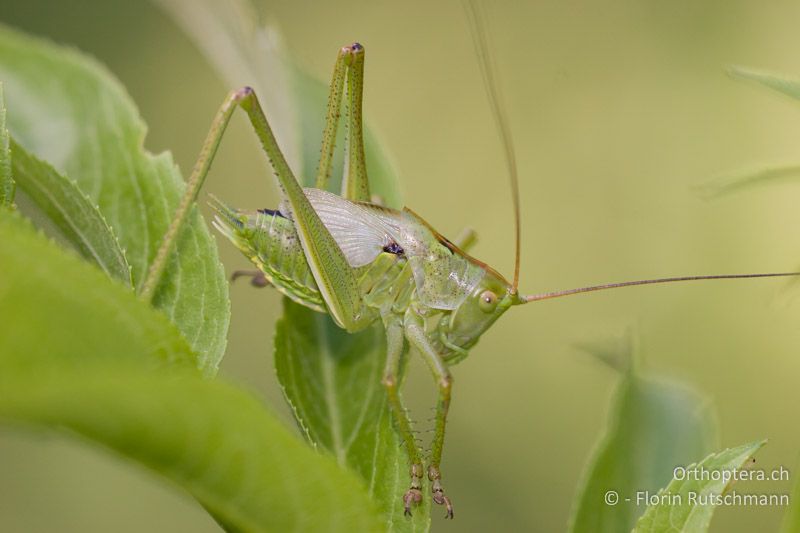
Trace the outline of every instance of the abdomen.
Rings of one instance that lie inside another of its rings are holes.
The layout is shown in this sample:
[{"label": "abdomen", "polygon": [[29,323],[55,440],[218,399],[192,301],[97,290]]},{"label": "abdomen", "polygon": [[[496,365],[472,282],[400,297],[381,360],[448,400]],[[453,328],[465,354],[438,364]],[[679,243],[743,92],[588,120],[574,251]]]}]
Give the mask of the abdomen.
[{"label": "abdomen", "polygon": [[[236,211],[214,199],[210,204],[218,214],[213,225],[235,245],[262,271],[273,286],[285,295],[300,304],[320,312],[327,312],[326,306],[309,267],[292,222],[278,211],[265,209],[254,212]],[[410,301],[414,286],[407,261],[400,256],[389,253],[380,253],[371,264],[354,269],[359,285],[363,313],[377,319],[381,312],[403,312]]]},{"label": "abdomen", "polygon": [[304,255],[303,251],[291,221],[277,211],[261,210],[254,212],[241,212],[231,209],[214,198],[211,205],[218,214],[213,225],[235,245],[262,271],[273,286],[294,301],[320,312],[326,312],[325,305]]}]

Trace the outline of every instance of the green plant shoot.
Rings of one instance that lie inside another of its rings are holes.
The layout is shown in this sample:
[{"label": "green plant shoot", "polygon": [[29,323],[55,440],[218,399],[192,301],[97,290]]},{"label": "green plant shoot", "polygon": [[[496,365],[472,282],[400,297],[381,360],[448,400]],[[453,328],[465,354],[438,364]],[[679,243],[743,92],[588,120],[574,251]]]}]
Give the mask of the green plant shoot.
[{"label": "green plant shoot", "polygon": [[[798,273],[740,274],[660,278],[599,285],[527,296],[519,294],[520,234],[517,175],[513,146],[478,6],[468,2],[466,9],[485,85],[504,150],[513,193],[516,224],[515,271],[511,282],[486,264],[466,254],[475,236],[469,233],[451,243],[410,208],[388,209],[371,198],[362,133],[362,101],[365,49],[357,42],[339,49],[331,83],[320,160],[314,188],[302,189],[285,159],[254,91],[248,86],[230,93],[217,113],[188,183],[187,190],[148,274],[141,294],[149,299],[157,287],[168,256],[203,183],[232,113],[239,106],[246,112],[275,173],[284,200],[278,208],[244,212],[230,208],[215,198],[211,202],[218,215],[213,225],[254,263],[259,270],[250,274],[254,285],[273,287],[302,306],[331,315],[337,325],[349,332],[358,332],[380,319],[386,330],[387,354],[382,380],[396,424],[410,462],[410,484],[401,501],[407,515],[422,499],[422,475],[430,479],[433,502],[445,507],[447,517],[453,518],[453,504],[442,486],[440,467],[453,380],[448,367],[464,358],[486,330],[511,307],[535,301],[612,288],[690,280],[790,276]],[[399,393],[401,361],[406,345],[425,360],[439,390],[430,456],[424,464]],[[347,143],[344,175],[339,195],[327,192],[343,101],[346,108]]]}]

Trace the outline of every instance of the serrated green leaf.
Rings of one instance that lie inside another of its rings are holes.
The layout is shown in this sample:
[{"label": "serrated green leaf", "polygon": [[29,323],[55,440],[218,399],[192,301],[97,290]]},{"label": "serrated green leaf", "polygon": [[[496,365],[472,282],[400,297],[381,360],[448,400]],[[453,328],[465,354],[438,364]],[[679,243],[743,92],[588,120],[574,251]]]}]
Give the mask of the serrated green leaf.
[{"label": "serrated green leaf", "polygon": [[[597,446],[587,467],[570,523],[570,531],[595,533],[629,531],[644,510],[636,501],[637,492],[648,491],[654,493],[670,480],[675,466],[685,464],[697,457],[706,455],[716,443],[716,422],[710,402],[695,391],[681,384],[644,377],[630,370],[620,383],[611,411],[606,434]],[[609,506],[604,498],[610,490],[619,496],[619,502]]]},{"label": "serrated green leaf", "polygon": [[189,345],[171,322],[105,275],[35,232],[27,221],[12,213],[0,212],[0,423],[66,429],[152,469],[189,492],[229,531],[379,531],[381,520],[359,478],[337,466],[332,459],[316,453],[291,434],[250,394],[227,384],[203,379],[195,369]]},{"label": "serrated green leaf", "polygon": [[753,81],[790,97],[794,99],[800,99],[800,81],[787,76],[766,71],[736,66],[729,68],[729,74],[735,79],[739,79]]},{"label": "serrated green leaf", "polygon": [[67,239],[87,259],[93,262],[110,276],[132,287],[130,267],[116,237],[97,207],[75,182],[56,172],[50,165],[30,154],[12,139],[11,146],[14,154],[13,163],[14,175],[19,186],[56,225]]},{"label": "serrated green leaf", "polygon": [[[659,503],[649,507],[637,523],[634,533],[655,533],[678,532],[703,533],[707,531],[714,511],[718,505],[713,503],[714,499],[724,494],[732,483],[732,479],[723,479],[722,475],[714,476],[708,475],[707,479],[702,476],[683,476],[674,478],[665,488],[658,492]],[[687,470],[695,467],[704,469],[709,472],[716,471],[730,476],[733,471],[741,469],[767,441],[759,441],[709,455],[696,465],[690,465]],[[692,495],[696,495],[697,506],[693,504]]]},{"label": "serrated green leaf", "polygon": [[[88,194],[115,232],[130,264],[135,285],[139,286],[169,224],[184,188],[183,181],[169,154],[152,155],[142,148],[145,127],[124,89],[102,66],[77,52],[0,27],[0,79],[4,79],[8,107],[13,110],[8,117],[9,130],[19,144],[49,163],[60,173],[72,179]],[[224,352],[229,315],[228,285],[217,255],[216,246],[199,215],[194,213],[182,234],[153,302],[174,321],[200,356],[200,364],[207,372],[214,372]]]},{"label": "serrated green leaf", "polygon": [[196,357],[173,325],[162,315],[148,308],[131,292],[73,254],[67,253],[41,235],[37,235],[28,222],[16,213],[0,211],[0,357],[0,379],[7,377],[8,365],[16,365],[47,374],[57,374],[62,366],[78,368],[90,359],[101,357],[110,364],[117,365],[131,360],[138,363],[149,354],[152,360],[195,367]]},{"label": "serrated green leaf", "polygon": [[369,492],[384,511],[389,531],[427,531],[429,527],[430,500],[426,498],[410,519],[403,516],[402,497],[410,482],[408,460],[393,426],[381,380],[385,359],[385,336],[381,326],[376,324],[357,335],[348,334],[333,323],[329,316],[314,312],[284,298],[284,313],[277,325],[275,341],[275,363],[278,377],[302,431],[310,443],[330,452],[341,466],[351,468],[369,483]]},{"label": "serrated green leaf", "polygon": [[12,177],[9,137],[6,127],[6,111],[4,101],[3,83],[0,83],[0,206],[9,207],[14,204],[15,183]]}]

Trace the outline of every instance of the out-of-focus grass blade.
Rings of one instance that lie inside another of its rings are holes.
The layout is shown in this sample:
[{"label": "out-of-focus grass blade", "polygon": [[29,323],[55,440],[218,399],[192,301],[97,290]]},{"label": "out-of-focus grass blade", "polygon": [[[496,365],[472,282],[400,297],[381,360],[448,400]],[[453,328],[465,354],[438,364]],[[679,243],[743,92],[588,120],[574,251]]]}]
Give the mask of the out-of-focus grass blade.
[{"label": "out-of-focus grass blade", "polygon": [[[654,493],[671,479],[674,467],[689,462],[713,449],[716,439],[716,421],[710,401],[692,389],[680,383],[643,376],[637,371],[637,366],[634,360],[627,365],[612,405],[605,435],[598,444],[586,469],[570,522],[569,530],[574,533],[591,532],[596,533],[630,531],[645,508],[636,503],[637,492],[650,491]],[[607,503],[606,496],[612,494],[618,499],[613,506]]]},{"label": "out-of-focus grass blade", "polygon": [[[634,533],[664,533],[678,531],[696,533],[705,533],[708,529],[712,516],[717,505],[710,501],[724,494],[728,489],[733,481],[730,477],[726,479],[720,476],[711,476],[707,479],[687,479],[675,478],[665,488],[658,492],[659,503],[649,507],[636,524]],[[686,468],[702,468],[710,472],[714,471],[731,474],[734,469],[741,469],[767,441],[759,441],[709,455],[699,463]],[[692,495],[708,498],[709,503],[693,505]]]},{"label": "out-of-focus grass blade", "polygon": [[699,195],[706,199],[713,199],[730,194],[744,191],[761,186],[796,181],[800,180],[800,165],[783,165],[748,171],[740,172],[734,175],[723,176],[701,185],[696,189]]},{"label": "out-of-focus grass blade", "polygon": [[219,76],[233,89],[247,85],[254,88],[268,116],[270,123],[286,159],[298,177],[312,170],[302,168],[301,142],[296,97],[292,93],[291,72],[286,63],[286,57],[280,52],[281,40],[279,32],[274,27],[262,26],[259,22],[260,18],[252,3],[246,0],[151,0],[157,5],[190,37],[214,68]]},{"label": "out-of-focus grass blade", "polygon": [[66,238],[87,259],[95,263],[110,276],[132,287],[131,271],[119,242],[102,214],[91,199],[82,191],[76,183],[55,171],[50,165],[30,154],[12,139],[11,144],[14,155],[13,168],[17,184],[55,224]]},{"label": "out-of-focus grass blade", "polygon": [[[739,172],[733,175],[718,178],[697,188],[698,193],[704,198],[713,198],[749,189],[756,186],[796,180],[800,177],[800,164],[786,164]],[[751,81],[786,95],[796,100],[800,99],[800,81],[783,75],[772,73],[766,71],[734,66],[728,70],[729,75],[735,79]]]},{"label": "out-of-focus grass blade", "polygon": [[761,70],[738,66],[733,66],[728,69],[729,75],[735,79],[747,80],[753,81],[797,100],[800,99],[800,80],[783,75]]}]

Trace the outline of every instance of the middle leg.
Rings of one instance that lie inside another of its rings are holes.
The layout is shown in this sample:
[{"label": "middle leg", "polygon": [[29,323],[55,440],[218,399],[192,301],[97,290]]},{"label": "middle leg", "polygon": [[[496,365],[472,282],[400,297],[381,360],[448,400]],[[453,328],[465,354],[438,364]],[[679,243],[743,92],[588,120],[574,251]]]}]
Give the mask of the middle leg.
[{"label": "middle leg", "polygon": [[387,341],[387,360],[382,382],[385,387],[391,410],[400,436],[405,446],[409,458],[411,483],[403,498],[404,508],[404,514],[411,516],[411,506],[418,504],[422,501],[422,483],[423,467],[421,457],[415,441],[408,415],[399,395],[400,365],[404,342],[402,328],[398,318],[390,316],[384,319]]},{"label": "middle leg", "polygon": [[438,354],[429,341],[425,333],[423,320],[413,309],[409,309],[406,314],[404,323],[406,336],[411,344],[418,350],[428,365],[436,381],[439,392],[436,410],[435,430],[427,472],[428,477],[431,482],[432,498],[436,504],[445,506],[446,510],[445,518],[453,518],[454,514],[451,500],[445,493],[441,481],[440,467],[444,441],[446,421],[450,403],[452,386],[452,377],[442,357]]}]

